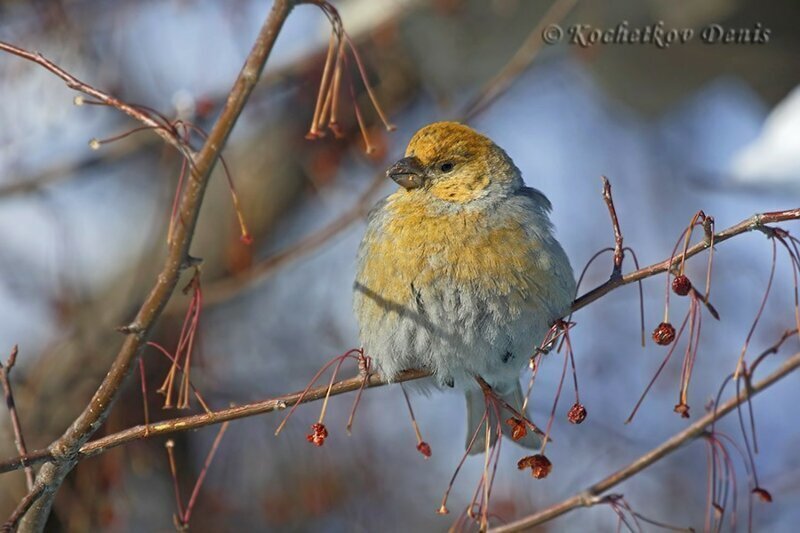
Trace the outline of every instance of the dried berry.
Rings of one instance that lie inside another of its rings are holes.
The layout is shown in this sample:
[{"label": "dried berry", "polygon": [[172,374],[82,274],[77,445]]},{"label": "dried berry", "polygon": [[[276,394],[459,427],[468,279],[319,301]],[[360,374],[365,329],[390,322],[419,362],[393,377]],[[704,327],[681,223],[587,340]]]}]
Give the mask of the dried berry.
[{"label": "dried berry", "polygon": [[568,413],[568,421],[574,424],[579,424],[583,422],[586,418],[587,414],[585,407],[581,404],[576,402],[571,408]]},{"label": "dried berry", "polygon": [[672,286],[672,290],[678,295],[682,296],[686,296],[690,292],[692,285],[688,277],[682,274],[677,276],[673,279]]},{"label": "dried berry", "polygon": [[547,477],[550,473],[552,469],[552,464],[547,457],[542,454],[536,454],[536,455],[524,457],[518,463],[518,467],[521,471],[526,468],[531,468],[531,473],[534,478],[539,479]]},{"label": "dried berry", "polygon": [[674,341],[676,334],[674,326],[667,322],[661,322],[654,331],[652,335],[653,340],[659,345],[668,345]]},{"label": "dried berry", "polygon": [[426,459],[431,457],[432,453],[430,445],[426,442],[424,441],[420,441],[417,446],[417,449]]},{"label": "dried berry", "polygon": [[676,413],[680,414],[682,418],[689,418],[690,416],[689,411],[689,407],[687,404],[683,403],[678,403],[680,404],[675,405],[674,410]]},{"label": "dried berry", "polygon": [[316,446],[322,446],[325,440],[328,436],[328,432],[325,426],[321,423],[316,423],[311,426],[312,432],[311,434],[307,435],[307,440],[312,443]]},{"label": "dried berry", "polygon": [[760,487],[755,487],[751,492],[756,495],[764,502],[771,503],[772,501],[772,496],[767,490]]},{"label": "dried berry", "polygon": [[506,424],[512,426],[511,434],[513,441],[518,441],[527,435],[527,429],[525,423],[521,420],[515,417],[510,417],[512,418],[507,419]]},{"label": "dried berry", "polygon": [[444,515],[449,514],[449,510],[447,508],[443,503],[437,511],[436,510],[437,514]]}]

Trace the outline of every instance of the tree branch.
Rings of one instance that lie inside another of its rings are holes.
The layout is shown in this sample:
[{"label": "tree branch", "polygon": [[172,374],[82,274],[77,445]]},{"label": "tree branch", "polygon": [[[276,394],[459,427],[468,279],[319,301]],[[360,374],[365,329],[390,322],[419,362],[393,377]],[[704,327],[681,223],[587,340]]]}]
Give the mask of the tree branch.
[{"label": "tree branch", "polygon": [[716,245],[737,235],[755,230],[765,231],[767,224],[800,219],[800,208],[757,214],[715,234],[712,241],[707,239],[694,245],[687,250],[685,254],[681,254],[666,260],[618,277],[613,276],[606,282],[578,298],[572,305],[573,312],[586,306],[618,287],[625,285],[665,272],[679,264],[683,257],[687,259],[709,248],[712,242]]},{"label": "tree branch", "polygon": [[[190,430],[234,420],[285,409],[299,403],[308,403],[324,398],[328,390],[328,384],[309,390],[304,396],[302,392],[297,392],[287,395],[240,406],[231,407],[214,412],[176,418],[130,428],[87,443],[81,447],[78,453],[79,458],[94,456],[113,448],[130,442],[178,432]],[[360,389],[364,380],[361,375],[334,383],[329,396],[338,395]],[[430,372],[419,370],[410,370],[402,373],[395,379],[395,383],[413,380],[429,376]],[[24,464],[37,464],[53,458],[44,451],[36,451],[24,457]],[[22,466],[23,458],[18,457],[0,463],[0,473],[16,470]],[[366,382],[365,388],[380,387],[388,383],[376,374],[370,374]]]},{"label": "tree branch", "polygon": [[600,495],[672,453],[686,444],[703,435],[707,427],[732,411],[753,396],[772,385],[800,367],[800,353],[796,353],[781,364],[779,368],[762,380],[749,387],[744,387],[738,397],[733,397],[682,431],[676,434],[660,445],[640,457],[628,465],[598,482],[572,497],[525,518],[491,529],[492,533],[507,533],[526,530],[553,519],[579,507],[589,507],[602,502]]},{"label": "tree branch", "polygon": [[181,195],[178,219],[168,250],[166,262],[153,287],[140,308],[133,322],[125,328],[126,336],[122,346],[103,381],[87,406],[63,435],[48,447],[53,460],[44,465],[37,476],[35,489],[41,488],[41,497],[33,503],[20,524],[22,531],[40,531],[44,528],[55,493],[65,477],[76,464],[78,451],[104,421],[122,385],[155,323],[173,292],[182,271],[187,264],[188,254],[207,183],[223,147],[259,77],[284,22],[298,0],[276,0],[231,90],[226,103],[200,151],[196,155],[188,153],[180,138],[141,110],[88,86],[42,56],[5,43],[0,42],[0,49],[37,63],[64,80],[69,87],[89,95],[124,112],[148,126],[191,159],[191,176]]}]

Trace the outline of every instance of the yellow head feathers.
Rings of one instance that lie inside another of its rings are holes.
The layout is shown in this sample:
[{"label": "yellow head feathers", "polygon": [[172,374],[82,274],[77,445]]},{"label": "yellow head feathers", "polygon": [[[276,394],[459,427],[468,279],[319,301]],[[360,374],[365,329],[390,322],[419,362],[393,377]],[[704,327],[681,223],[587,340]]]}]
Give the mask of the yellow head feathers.
[{"label": "yellow head feathers", "polygon": [[518,172],[504,152],[489,139],[465,125],[454,122],[438,122],[425,126],[414,135],[408,145],[405,157],[389,170],[389,175],[408,190],[420,189],[423,194],[431,194],[441,200],[453,203],[466,203],[486,195],[489,184],[507,182],[518,179]]},{"label": "yellow head feathers", "polygon": [[418,130],[409,142],[406,152],[406,156],[417,157],[424,166],[429,166],[444,160],[456,158],[462,160],[479,159],[484,158],[495,145],[492,141],[465,125],[455,122],[437,122],[428,125]]}]

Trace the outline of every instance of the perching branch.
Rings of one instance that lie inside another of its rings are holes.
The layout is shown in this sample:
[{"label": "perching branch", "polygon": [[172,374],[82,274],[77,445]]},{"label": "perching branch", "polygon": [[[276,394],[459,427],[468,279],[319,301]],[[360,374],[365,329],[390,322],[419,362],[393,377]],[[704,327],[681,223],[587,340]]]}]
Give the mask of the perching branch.
[{"label": "perching branch", "polygon": [[[197,415],[176,418],[145,425],[136,426],[87,443],[81,447],[77,454],[79,458],[97,455],[110,449],[130,442],[203,427],[275,411],[280,411],[299,403],[307,403],[323,399],[328,392],[328,384],[312,389],[305,393],[297,392],[276,398]],[[26,456],[0,462],[0,473],[16,470],[24,464],[37,464],[54,458],[45,451],[36,451]],[[356,376],[333,384],[330,390],[330,397],[357,390],[362,387],[365,379],[361,376]],[[395,383],[418,379],[429,376],[430,372],[419,370],[411,370],[402,373],[395,379]],[[376,374],[369,374],[364,388],[380,387],[388,383]]]},{"label": "perching branch", "polygon": [[495,533],[507,533],[526,530],[553,519],[579,507],[589,507],[603,502],[602,494],[699,437],[704,435],[707,427],[732,411],[753,396],[774,384],[800,367],[800,353],[796,353],[781,364],[779,368],[762,380],[742,389],[741,394],[730,399],[682,431],[674,435],[663,443],[635,460],[631,463],[572,497],[549,507],[537,513],[490,530]]},{"label": "perching branch", "polygon": [[292,9],[301,0],[276,0],[231,90],[225,105],[201,149],[195,154],[189,153],[179,138],[148,114],[82,82],[42,56],[5,43],[0,43],[0,49],[37,63],[64,80],[68,86],[120,110],[152,128],[170,144],[179,149],[191,162],[191,176],[181,195],[178,221],[168,247],[167,259],[153,287],[138,311],[134,320],[124,330],[126,336],[122,346],[103,381],[84,410],[62,436],[49,447],[50,461],[40,469],[33,491],[41,491],[41,496],[30,508],[19,526],[22,531],[41,531],[44,527],[57,489],[77,462],[78,452],[107,417],[111,407],[154,325],[172,294],[182,271],[190,263],[188,254],[206,187],[221,151],[259,77],[284,22]]}]

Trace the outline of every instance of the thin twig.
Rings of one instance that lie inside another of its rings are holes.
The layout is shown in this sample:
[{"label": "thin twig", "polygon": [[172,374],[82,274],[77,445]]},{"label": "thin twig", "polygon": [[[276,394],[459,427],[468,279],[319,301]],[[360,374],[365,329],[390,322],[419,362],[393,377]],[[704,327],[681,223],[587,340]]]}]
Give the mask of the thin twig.
[{"label": "thin twig", "polygon": [[597,497],[677,450],[686,444],[706,434],[706,428],[716,420],[728,414],[752,396],[769,387],[800,367],[800,353],[797,353],[787,359],[772,373],[741,394],[730,399],[713,412],[709,413],[682,431],[677,433],[660,445],[635,460],[631,463],[572,497],[555,504],[537,513],[490,530],[495,533],[507,533],[526,530],[553,519],[579,507],[590,507],[603,501]]},{"label": "thin twig", "polygon": [[169,144],[175,147],[178,151],[187,156],[191,156],[191,152],[181,138],[168,128],[164,128],[162,123],[154,119],[150,114],[136,106],[127,103],[80,80],[48,59],[38,52],[32,52],[2,41],[0,41],[0,51],[4,51],[35,63],[41,66],[63,80],[69,88],[92,97],[106,105],[113,107],[133,118],[152,130]]},{"label": "thin twig", "polygon": [[176,501],[177,519],[179,523],[183,523],[184,513],[179,481],[178,478],[176,460],[175,462],[174,448],[175,444],[173,439],[168,439],[165,444],[165,448],[167,453],[170,473],[170,476],[172,480],[174,496]]},{"label": "thin twig", "polygon": [[194,486],[188,503],[182,519],[183,523],[188,526],[199,492],[202,486],[208,470],[214,458],[224,434],[230,422],[224,422],[221,426],[213,442],[210,450]]},{"label": "thin twig", "polygon": [[508,63],[503,67],[501,71],[482,87],[477,96],[465,106],[464,118],[469,119],[483,111],[510,87],[520,74],[524,72],[538,55],[544,43],[542,34],[547,25],[561,22],[570,12],[576,4],[578,0],[555,0]]},{"label": "thin twig", "polygon": [[619,222],[613,200],[610,181],[604,176],[602,176],[603,190],[602,195],[608,209],[612,224],[615,240],[613,269],[612,278],[616,278],[621,276],[621,272],[624,255],[623,236],[620,227]]},{"label": "thin twig", "polygon": [[20,501],[16,508],[9,517],[7,521],[0,528],[0,532],[4,533],[8,532],[9,533],[15,531],[21,519],[34,503],[42,496],[44,489],[44,485],[35,485]]},{"label": "thin twig", "polygon": [[[10,373],[15,364],[18,353],[18,346],[14,345],[5,365],[0,364],[0,380],[4,393],[6,404],[8,410],[14,436],[14,441],[18,452],[22,457],[28,454],[21,425],[16,407],[10,382]],[[25,466],[25,473],[28,492],[31,491],[34,485],[34,477],[32,468],[29,466]]]}]

